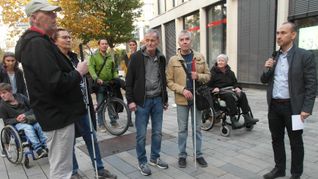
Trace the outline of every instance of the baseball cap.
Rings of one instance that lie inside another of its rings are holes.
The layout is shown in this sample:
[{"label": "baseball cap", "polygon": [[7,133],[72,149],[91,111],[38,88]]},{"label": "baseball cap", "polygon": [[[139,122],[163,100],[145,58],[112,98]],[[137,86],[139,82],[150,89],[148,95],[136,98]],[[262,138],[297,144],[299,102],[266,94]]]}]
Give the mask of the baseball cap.
[{"label": "baseball cap", "polygon": [[37,11],[48,11],[46,12],[55,11],[60,11],[61,9],[61,7],[52,5],[46,0],[32,0],[25,6],[25,10],[26,14],[28,17],[32,15],[31,14]]}]

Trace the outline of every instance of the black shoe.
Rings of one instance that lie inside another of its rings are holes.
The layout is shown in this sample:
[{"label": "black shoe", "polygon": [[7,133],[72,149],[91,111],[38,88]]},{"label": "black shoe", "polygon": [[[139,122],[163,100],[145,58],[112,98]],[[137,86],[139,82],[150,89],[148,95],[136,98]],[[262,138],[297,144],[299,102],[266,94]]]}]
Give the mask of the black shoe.
[{"label": "black shoe", "polygon": [[197,163],[202,167],[207,167],[208,165],[204,158],[202,157],[200,157],[196,159]]},{"label": "black shoe", "polygon": [[293,175],[289,178],[292,179],[300,179],[300,176],[298,175]]},{"label": "black shoe", "polygon": [[257,123],[259,120],[257,119],[252,118],[249,114],[243,114],[244,120],[245,120],[245,124],[249,124],[253,125]]},{"label": "black shoe", "polygon": [[282,177],[285,176],[285,171],[279,170],[279,169],[275,167],[273,170],[268,173],[267,173],[264,175],[263,176],[264,179],[274,179],[278,177]]},{"label": "black shoe", "polygon": [[48,154],[45,150],[41,148],[42,149],[37,150],[36,152],[38,156],[38,158],[43,158],[48,156]]},{"label": "black shoe", "polygon": [[184,158],[180,157],[178,161],[179,168],[185,168],[187,164],[186,159],[187,158]]},{"label": "black shoe", "polygon": [[106,169],[102,169],[98,171],[98,176],[95,178],[100,179],[117,179],[117,176],[111,173],[107,170]]}]

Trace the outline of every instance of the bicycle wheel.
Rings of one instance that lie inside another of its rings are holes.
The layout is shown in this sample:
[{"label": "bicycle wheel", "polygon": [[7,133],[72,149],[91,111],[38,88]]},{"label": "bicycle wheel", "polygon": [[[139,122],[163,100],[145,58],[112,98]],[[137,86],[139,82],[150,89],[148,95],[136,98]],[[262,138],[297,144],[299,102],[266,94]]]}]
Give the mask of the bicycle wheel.
[{"label": "bicycle wheel", "polygon": [[202,111],[202,120],[201,129],[207,131],[213,128],[215,122],[215,118],[216,118],[214,109],[210,107],[211,108],[206,109]]},{"label": "bicycle wheel", "polygon": [[113,135],[119,136],[126,132],[127,131],[129,126],[129,122],[131,121],[131,113],[124,101],[118,98],[114,97],[111,97],[106,103],[103,108],[103,118],[105,125],[105,126],[109,133]]},{"label": "bicycle wheel", "polygon": [[23,156],[22,154],[23,150],[22,143],[20,137],[18,133],[14,127],[10,125],[8,125],[4,127],[1,132],[1,143],[2,147],[7,159],[12,163],[15,164],[19,164],[22,162]]}]

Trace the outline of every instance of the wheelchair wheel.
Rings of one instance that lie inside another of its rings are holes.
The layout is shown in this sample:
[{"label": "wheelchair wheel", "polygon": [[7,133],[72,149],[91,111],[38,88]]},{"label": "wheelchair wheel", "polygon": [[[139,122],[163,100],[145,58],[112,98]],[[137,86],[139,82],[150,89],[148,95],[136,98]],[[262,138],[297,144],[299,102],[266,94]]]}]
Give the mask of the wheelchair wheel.
[{"label": "wheelchair wheel", "polygon": [[226,137],[230,135],[231,130],[228,126],[224,125],[226,126],[222,126],[220,129],[221,135],[222,136]]},{"label": "wheelchair wheel", "polygon": [[4,127],[1,132],[1,142],[2,148],[5,154],[7,159],[12,163],[15,164],[19,164],[22,162],[23,156],[23,149],[21,139],[18,133],[14,127],[10,125],[8,125]]},{"label": "wheelchair wheel", "polygon": [[118,98],[110,98],[106,103],[103,108],[103,117],[105,125],[106,128],[109,133],[113,135],[119,136],[123,134],[127,131],[129,126],[129,122],[131,121],[131,113],[124,101]]},{"label": "wheelchair wheel", "polygon": [[201,129],[205,131],[207,131],[213,128],[215,121],[215,112],[213,108],[208,108],[210,109],[206,109],[202,111],[202,117],[201,115],[202,120]]},{"label": "wheelchair wheel", "polygon": [[31,168],[29,161],[29,158],[27,157],[25,157],[24,161],[24,165],[27,169]]}]

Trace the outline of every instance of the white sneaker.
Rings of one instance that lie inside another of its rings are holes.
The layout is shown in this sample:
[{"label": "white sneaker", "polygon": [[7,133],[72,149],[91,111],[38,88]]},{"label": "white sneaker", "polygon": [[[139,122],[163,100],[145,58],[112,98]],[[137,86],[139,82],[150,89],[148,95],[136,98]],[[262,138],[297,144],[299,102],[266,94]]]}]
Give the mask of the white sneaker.
[{"label": "white sneaker", "polygon": [[99,128],[99,132],[104,133],[108,130],[103,126],[100,126]]}]

